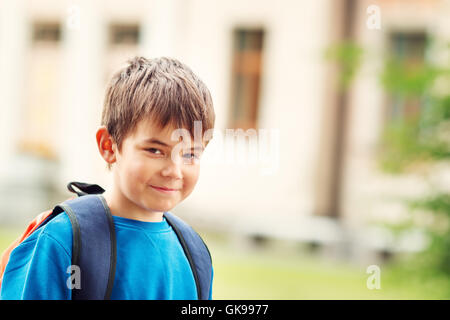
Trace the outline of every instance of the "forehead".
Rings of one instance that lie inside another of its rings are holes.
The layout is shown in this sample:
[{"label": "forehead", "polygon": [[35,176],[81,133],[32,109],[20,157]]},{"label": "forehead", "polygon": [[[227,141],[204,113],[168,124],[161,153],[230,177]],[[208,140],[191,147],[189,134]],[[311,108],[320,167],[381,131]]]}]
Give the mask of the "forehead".
[{"label": "forehead", "polygon": [[[201,140],[195,143],[194,138],[186,128],[178,128],[174,126],[168,125],[162,129],[154,122],[150,120],[143,120],[138,123],[135,130],[134,129],[133,137],[137,143],[149,143],[164,144],[167,146],[172,147],[179,143],[179,142],[190,143],[192,147],[199,147],[203,148]],[[172,134],[179,139],[172,139]],[[185,129],[181,131],[176,132],[181,129]]]}]

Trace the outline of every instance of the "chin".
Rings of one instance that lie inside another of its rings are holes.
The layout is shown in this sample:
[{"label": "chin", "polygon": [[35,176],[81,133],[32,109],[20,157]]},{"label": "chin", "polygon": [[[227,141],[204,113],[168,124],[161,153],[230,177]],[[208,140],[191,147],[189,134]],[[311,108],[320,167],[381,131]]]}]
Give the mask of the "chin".
[{"label": "chin", "polygon": [[149,206],[147,207],[149,211],[164,212],[172,210],[175,206],[176,205],[162,205],[158,206]]},{"label": "chin", "polygon": [[150,196],[152,197],[147,197],[143,199],[141,199],[141,206],[147,210],[150,211],[163,212],[172,210],[177,204],[181,202],[181,197],[174,197],[170,199],[166,199],[163,197],[158,197]]}]

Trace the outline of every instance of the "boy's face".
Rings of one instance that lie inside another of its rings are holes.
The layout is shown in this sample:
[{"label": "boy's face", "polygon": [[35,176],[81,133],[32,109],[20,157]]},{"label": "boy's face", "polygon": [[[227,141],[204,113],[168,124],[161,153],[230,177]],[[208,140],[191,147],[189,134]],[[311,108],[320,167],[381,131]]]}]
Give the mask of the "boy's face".
[{"label": "boy's face", "polygon": [[122,209],[125,207],[137,214],[144,215],[149,212],[157,212],[161,213],[172,209],[192,192],[198,180],[200,169],[199,161],[193,161],[201,156],[203,149],[202,142],[194,145],[194,139],[189,134],[190,144],[185,138],[173,141],[171,137],[174,127],[166,127],[162,132],[150,120],[142,120],[137,126],[133,132],[127,135],[122,144],[121,152],[116,152],[116,160],[114,170],[115,187],[120,190],[121,204]]}]

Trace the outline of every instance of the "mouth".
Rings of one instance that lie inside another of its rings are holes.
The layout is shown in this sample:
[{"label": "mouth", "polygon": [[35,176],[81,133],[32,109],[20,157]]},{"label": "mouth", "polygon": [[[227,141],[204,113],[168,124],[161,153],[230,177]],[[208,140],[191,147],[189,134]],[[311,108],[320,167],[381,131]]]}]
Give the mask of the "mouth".
[{"label": "mouth", "polygon": [[159,187],[151,185],[149,186],[156,190],[166,194],[171,194],[177,192],[175,191],[179,191],[179,189],[172,189],[163,187]]}]

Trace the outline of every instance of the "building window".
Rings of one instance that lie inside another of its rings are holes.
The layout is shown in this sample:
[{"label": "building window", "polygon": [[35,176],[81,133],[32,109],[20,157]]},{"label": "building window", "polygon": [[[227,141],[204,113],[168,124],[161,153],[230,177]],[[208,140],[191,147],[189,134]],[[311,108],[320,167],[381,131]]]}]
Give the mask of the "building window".
[{"label": "building window", "polygon": [[113,24],[110,26],[109,39],[110,45],[114,46],[119,45],[123,45],[128,46],[130,45],[134,46],[139,43],[139,39],[140,33],[139,26],[136,24]]},{"label": "building window", "polygon": [[232,74],[231,97],[231,105],[230,128],[241,128],[245,130],[251,128],[256,129],[257,125],[260,91],[260,86],[262,70],[262,62],[264,30],[256,30],[238,29],[233,32],[233,51]]},{"label": "building window", "polygon": [[57,142],[55,139],[54,124],[56,120],[55,115],[59,106],[60,78],[61,58],[60,53],[61,31],[61,25],[57,22],[36,22],[32,24],[31,37],[31,44],[27,59],[27,74],[24,92],[24,106],[22,110],[22,114],[21,135],[19,139],[18,146],[19,152],[50,159],[56,159]]},{"label": "building window", "polygon": [[61,36],[61,29],[59,23],[55,22],[54,23],[50,22],[36,22],[33,26],[33,43],[40,43],[44,42],[51,43],[59,43]]},{"label": "building window", "polygon": [[140,25],[133,23],[126,24],[124,23],[113,23],[109,26],[108,49],[106,55],[104,81],[106,83],[110,80],[111,76],[119,69],[124,66],[127,61],[137,55],[138,55],[140,39]]},{"label": "building window", "polygon": [[414,80],[420,72],[424,66],[425,60],[427,37],[425,33],[421,32],[410,33],[398,32],[390,34],[389,43],[389,51],[390,60],[392,64],[388,66],[385,72],[385,82],[387,82],[390,92],[388,99],[387,115],[388,121],[399,121],[419,116],[423,103],[423,98],[419,87],[416,93],[413,86],[405,87],[409,83],[413,84]]}]

